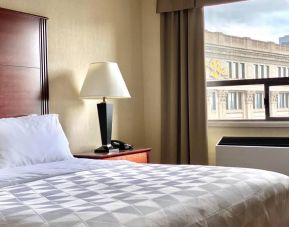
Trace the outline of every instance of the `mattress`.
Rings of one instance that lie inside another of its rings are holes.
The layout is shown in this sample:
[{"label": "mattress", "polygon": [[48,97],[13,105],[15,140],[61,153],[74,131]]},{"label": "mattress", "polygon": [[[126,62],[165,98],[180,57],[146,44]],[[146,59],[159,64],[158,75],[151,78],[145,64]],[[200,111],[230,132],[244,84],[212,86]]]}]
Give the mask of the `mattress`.
[{"label": "mattress", "polygon": [[223,167],[187,165],[178,165],[138,164],[126,161],[113,161],[78,159],[0,170],[0,226],[94,226],[99,227],[130,226],[134,227],[141,226],[173,226],[242,227],[289,226],[289,178],[281,174],[261,170]]}]

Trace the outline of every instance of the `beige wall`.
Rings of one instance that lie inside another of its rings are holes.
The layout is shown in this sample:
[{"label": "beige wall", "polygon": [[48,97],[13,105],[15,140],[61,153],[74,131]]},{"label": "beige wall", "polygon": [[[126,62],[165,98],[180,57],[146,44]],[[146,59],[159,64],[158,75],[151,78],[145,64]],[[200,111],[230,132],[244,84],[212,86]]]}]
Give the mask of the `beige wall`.
[{"label": "beige wall", "polygon": [[8,8],[49,17],[48,34],[49,44],[48,53],[50,93],[50,112],[59,113],[63,127],[68,137],[73,152],[87,151],[101,144],[96,106],[96,101],[84,101],[79,99],[78,95],[90,62],[101,61],[114,61],[118,62],[131,95],[133,99],[114,101],[114,108],[113,137],[127,141],[139,147],[146,146],[144,128],[144,102],[142,68],[141,21],[141,13],[140,0],[34,0],[0,0],[0,7]]},{"label": "beige wall", "polygon": [[152,151],[151,158],[152,162],[160,162],[160,149],[161,105],[160,107],[161,99],[161,93],[160,86],[161,88],[160,75],[160,18],[158,14],[156,14],[156,0],[141,0],[142,16],[142,36],[143,60],[144,92],[144,118],[145,140],[146,144],[147,144],[153,148],[153,153]]}]

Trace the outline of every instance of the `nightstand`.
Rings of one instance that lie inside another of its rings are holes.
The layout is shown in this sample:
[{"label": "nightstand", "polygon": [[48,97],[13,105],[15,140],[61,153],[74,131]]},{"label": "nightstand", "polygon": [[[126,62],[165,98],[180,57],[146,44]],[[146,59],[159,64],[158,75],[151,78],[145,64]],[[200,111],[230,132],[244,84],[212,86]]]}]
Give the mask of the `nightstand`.
[{"label": "nightstand", "polygon": [[149,163],[149,154],[152,149],[150,148],[146,148],[142,149],[137,149],[121,151],[117,153],[100,153],[88,152],[76,154],[74,154],[74,157],[79,158],[95,159],[114,160],[126,160],[139,163]]}]

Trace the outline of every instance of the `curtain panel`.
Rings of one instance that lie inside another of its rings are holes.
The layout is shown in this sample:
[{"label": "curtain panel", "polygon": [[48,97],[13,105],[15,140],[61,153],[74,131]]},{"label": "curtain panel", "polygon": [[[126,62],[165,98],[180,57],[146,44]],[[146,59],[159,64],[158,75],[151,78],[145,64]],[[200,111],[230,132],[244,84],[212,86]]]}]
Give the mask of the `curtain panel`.
[{"label": "curtain panel", "polygon": [[179,164],[207,164],[208,160],[207,147],[207,137],[206,90],[204,56],[204,27],[202,22],[203,12],[202,8],[178,11],[169,13],[165,13],[161,15],[161,42],[162,98],[162,144],[161,159],[162,163]]}]

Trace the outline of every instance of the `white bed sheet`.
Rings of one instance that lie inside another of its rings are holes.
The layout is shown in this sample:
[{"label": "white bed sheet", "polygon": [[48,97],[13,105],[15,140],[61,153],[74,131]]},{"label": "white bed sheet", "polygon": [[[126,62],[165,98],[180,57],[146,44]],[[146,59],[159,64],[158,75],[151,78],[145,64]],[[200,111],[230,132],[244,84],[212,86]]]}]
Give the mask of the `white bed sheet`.
[{"label": "white bed sheet", "polygon": [[289,178],[281,174],[261,170],[221,167],[207,166],[146,165],[133,163],[126,161],[109,161],[78,159],[66,161],[0,170],[0,226],[91,226],[100,227],[129,226],[133,227],[144,226],[165,227],[169,226],[176,227],[188,226],[199,227],[283,227],[289,226]]}]

